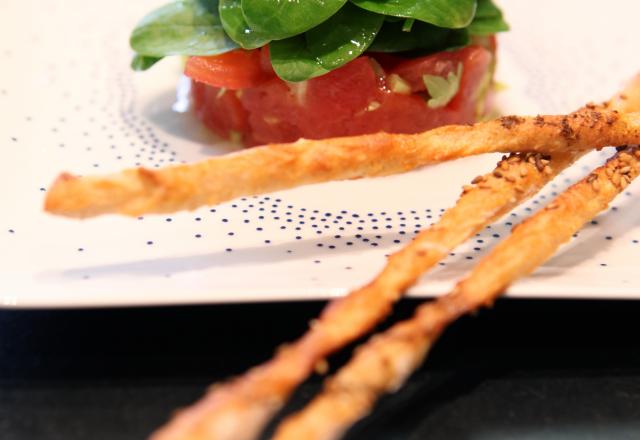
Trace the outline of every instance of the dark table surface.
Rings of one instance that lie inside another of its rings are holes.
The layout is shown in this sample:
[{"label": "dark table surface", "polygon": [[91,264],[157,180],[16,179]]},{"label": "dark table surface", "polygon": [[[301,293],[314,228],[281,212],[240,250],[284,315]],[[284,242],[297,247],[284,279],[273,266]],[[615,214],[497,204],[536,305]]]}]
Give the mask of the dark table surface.
[{"label": "dark table surface", "polygon": [[[157,308],[84,310],[0,310],[0,440],[62,439],[142,439],[166,419],[173,409],[194,401],[208,384],[238,373],[270,356],[276,346],[299,335],[323,306],[321,302]],[[372,416],[356,426],[348,435],[348,439],[640,439],[640,302],[501,300],[491,309],[461,320],[446,332],[425,364],[399,393],[383,398]],[[320,386],[322,378],[317,375],[301,386],[284,413],[302,405]],[[417,301],[404,301],[396,308],[396,319],[409,315]],[[330,359],[333,368],[349,357],[345,351]]]}]

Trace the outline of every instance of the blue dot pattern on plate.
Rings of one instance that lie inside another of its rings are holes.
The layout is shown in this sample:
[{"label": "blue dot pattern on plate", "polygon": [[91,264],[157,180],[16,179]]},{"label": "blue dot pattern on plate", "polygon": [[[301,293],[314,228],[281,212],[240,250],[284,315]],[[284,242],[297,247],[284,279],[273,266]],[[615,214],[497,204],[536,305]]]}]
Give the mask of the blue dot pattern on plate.
[{"label": "blue dot pattern on plate", "polygon": [[[183,163],[232,150],[228,146],[212,145],[213,138],[188,113],[173,112],[179,60],[165,60],[148,72],[135,74],[128,69],[129,48],[122,44],[139,12],[123,3],[112,9],[122,11],[115,15],[80,1],[72,4],[37,4],[41,14],[31,18],[39,33],[16,36],[26,50],[17,50],[0,41],[0,60],[11,78],[0,85],[0,109],[8,122],[0,127],[0,138],[6,143],[5,163],[18,162],[29,149],[42,148],[32,173],[12,185],[20,197],[11,212],[2,213],[5,233],[0,235],[0,247],[19,260],[25,252],[24,267],[15,263],[15,269],[35,267],[31,279],[46,280],[55,273],[60,283],[69,282],[61,291],[73,291],[73,282],[83,279],[79,295],[104,286],[118,286],[118,291],[166,289],[183,292],[237,292],[248,286],[273,292],[294,289],[304,295],[323,295],[365,282],[381,268],[386,256],[400,248],[436,220],[454,200],[461,185],[494,162],[471,161],[469,165],[450,164],[455,172],[439,175],[436,168],[404,176],[359,183],[330,184],[289,192],[240,199],[188,213],[140,216],[132,219],[111,217],[82,222],[33,216],[57,171],[67,170],[80,174],[105,173],[125,167],[142,166],[152,168]],[[514,69],[512,90],[520,90],[543,112],[566,112],[589,100],[604,98],[638,67],[629,66],[627,45],[629,26],[619,25],[602,34],[585,33],[560,39],[547,36],[551,28],[539,29],[533,16],[551,20],[540,6],[523,15],[515,7],[509,16],[515,30],[501,40],[502,59]],[[620,254],[640,252],[633,200],[637,191],[633,185],[612,207],[589,224],[530,281],[529,293],[563,278],[558,273],[577,266],[585,273],[603,271],[613,273],[627,267]],[[423,293],[445,291],[449,283],[466,272],[514,226],[540,208],[611,152],[607,150],[592,155],[557,179],[541,193],[509,215],[486,228],[438,264],[438,268],[416,289]],[[591,29],[600,20],[616,18],[608,8],[589,15],[590,5],[584,4],[585,15],[575,26]],[[59,32],[61,22],[83,34],[82,40]],[[36,83],[21,73],[28,65],[41,72]],[[18,18],[29,11],[16,2],[6,7]],[[26,106],[23,102],[53,102],[55,107]],[[594,51],[606,58],[600,65],[591,62]],[[544,5],[563,9],[562,4],[545,0]],[[529,80],[518,83],[518,71]],[[572,78],[571,88],[561,78]],[[527,44],[534,35],[537,45]],[[520,50],[524,41],[528,50]]]}]

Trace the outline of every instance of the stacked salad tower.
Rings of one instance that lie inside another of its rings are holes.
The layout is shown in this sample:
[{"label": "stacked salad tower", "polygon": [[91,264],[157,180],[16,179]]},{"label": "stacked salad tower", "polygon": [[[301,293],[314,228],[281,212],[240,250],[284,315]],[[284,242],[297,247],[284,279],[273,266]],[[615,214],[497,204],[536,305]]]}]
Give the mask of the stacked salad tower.
[{"label": "stacked salad tower", "polygon": [[414,133],[447,124],[473,122],[483,111],[486,93],[492,81],[495,59],[495,34],[508,29],[501,11],[489,0],[177,0],[153,11],[141,20],[132,32],[130,42],[135,54],[131,67],[144,71],[166,56],[188,56],[184,73],[192,79],[192,97],[196,115],[220,136],[250,145],[294,141],[300,138],[321,138],[377,132]]}]

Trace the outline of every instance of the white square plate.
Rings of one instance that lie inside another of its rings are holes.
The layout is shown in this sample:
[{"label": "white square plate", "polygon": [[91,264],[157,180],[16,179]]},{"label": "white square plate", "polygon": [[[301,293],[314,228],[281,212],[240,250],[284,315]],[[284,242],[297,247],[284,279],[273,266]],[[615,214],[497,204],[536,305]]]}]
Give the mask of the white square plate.
[{"label": "white square plate", "polygon": [[[493,166],[496,156],[484,156],[431,167],[405,175],[310,186],[261,197],[238,200],[217,207],[173,215],[134,219],[111,216],[82,222],[48,216],[41,211],[44,193],[58,172],[101,173],[137,165],[152,167],[179,161],[192,161],[233,149],[218,142],[176,104],[176,86],[180,71],[180,60],[164,60],[145,74],[129,71],[128,34],[137,20],[158,3],[114,1],[104,8],[87,1],[44,2],[13,0],[0,2],[0,141],[3,147],[0,168],[0,305],[10,307],[95,306],[294,300],[336,297],[369,280],[384,264],[386,255],[401,246],[454,202],[462,184]],[[513,30],[499,37],[499,78],[508,88],[496,97],[503,112],[550,113],[571,111],[587,101],[606,99],[640,68],[636,30],[640,3],[631,0],[602,2],[540,0],[536,2],[500,1]],[[515,297],[547,297],[640,298],[640,282],[635,264],[640,256],[640,212],[637,198],[638,186],[632,185],[614,204],[533,275],[513,285],[508,294]],[[460,248],[409,292],[414,296],[433,296],[444,292],[514,225],[612,152],[606,151],[592,154],[556,180],[538,196]]]}]

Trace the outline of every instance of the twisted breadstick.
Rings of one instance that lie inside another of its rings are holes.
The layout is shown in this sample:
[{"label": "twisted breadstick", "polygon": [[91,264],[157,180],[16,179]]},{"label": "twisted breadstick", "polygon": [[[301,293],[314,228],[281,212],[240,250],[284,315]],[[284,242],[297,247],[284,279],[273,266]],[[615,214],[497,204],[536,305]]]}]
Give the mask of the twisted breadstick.
[{"label": "twisted breadstick", "polygon": [[487,152],[510,152],[526,151],[550,154],[621,145],[640,142],[640,114],[620,114],[615,111],[599,110],[594,107],[571,115],[526,117],[506,116],[494,121],[478,123],[472,126],[446,126],[415,135],[394,135],[383,133],[326,140],[302,140],[289,144],[268,145],[191,164],[174,166],[155,170],[137,168],[110,175],[77,177],[65,173],[60,176],[47,193],[45,209],[54,214],[83,218],[109,213],[132,215],[171,212],[216,204],[241,196],[260,194],[312,183],[402,173],[421,166]]}]

